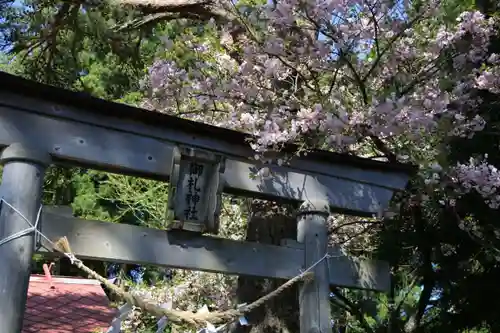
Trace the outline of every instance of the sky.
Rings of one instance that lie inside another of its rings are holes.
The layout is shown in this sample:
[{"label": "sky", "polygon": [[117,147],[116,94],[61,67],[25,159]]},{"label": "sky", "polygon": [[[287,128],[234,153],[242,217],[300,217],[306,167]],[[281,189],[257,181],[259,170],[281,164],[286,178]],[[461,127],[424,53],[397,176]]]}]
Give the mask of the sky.
[{"label": "sky", "polygon": [[[17,7],[21,7],[23,6],[23,2],[20,0],[15,0],[12,4],[11,6]],[[4,53],[9,51],[10,49],[10,47],[7,47],[7,49],[1,50],[0,51],[0,56]],[[5,23],[5,18],[2,16],[0,16],[0,24]],[[0,40],[3,39],[3,34],[1,30],[0,31]]]}]

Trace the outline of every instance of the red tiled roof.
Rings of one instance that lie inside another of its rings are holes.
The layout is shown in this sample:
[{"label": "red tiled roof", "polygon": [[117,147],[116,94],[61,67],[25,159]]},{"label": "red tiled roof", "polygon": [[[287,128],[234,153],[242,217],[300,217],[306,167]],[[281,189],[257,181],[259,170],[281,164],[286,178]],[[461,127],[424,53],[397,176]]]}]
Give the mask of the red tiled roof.
[{"label": "red tiled roof", "polygon": [[32,275],[30,279],[27,302],[22,333],[92,333],[107,330],[117,311],[109,307],[109,301],[98,281],[89,279],[60,277],[52,277],[52,283],[44,276]]}]

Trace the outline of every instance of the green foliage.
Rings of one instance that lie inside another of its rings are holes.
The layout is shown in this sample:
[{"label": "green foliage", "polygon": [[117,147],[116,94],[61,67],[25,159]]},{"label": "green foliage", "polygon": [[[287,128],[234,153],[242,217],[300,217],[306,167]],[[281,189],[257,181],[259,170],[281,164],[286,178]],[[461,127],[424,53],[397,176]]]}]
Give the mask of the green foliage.
[{"label": "green foliage", "polygon": [[2,53],[0,51],[0,71],[11,73],[15,73],[16,70],[15,69],[13,64],[12,63],[11,58],[8,54]]},{"label": "green foliage", "polygon": [[[13,48],[9,55],[2,54],[0,69],[38,81],[75,90],[84,91],[100,98],[138,105],[144,100],[145,92],[140,86],[147,69],[157,54],[162,58],[175,58],[188,64],[194,60],[192,49],[187,48],[178,43],[172,49],[159,53],[162,43],[161,37],[170,36],[173,40],[180,30],[188,30],[201,39],[214,37],[215,33],[210,34],[210,29],[191,27],[176,23],[160,24],[147,31],[113,31],[113,26],[133,16],[131,12],[106,7],[89,10],[76,10],[66,3],[27,1],[28,9],[12,10],[3,27],[4,37]],[[75,215],[85,218],[118,223],[139,224],[156,228],[164,228],[164,218],[168,187],[166,183],[139,178],[75,168],[52,167],[47,170],[44,187],[43,204],[71,205]],[[232,219],[225,235],[234,238],[243,235],[242,225],[238,224],[244,216],[237,212],[236,218]],[[143,278],[146,282],[159,285],[161,279],[159,270],[154,267],[145,267]],[[141,314],[141,328],[133,332],[156,332],[155,325],[157,319]],[[65,16],[52,36],[46,36],[46,23],[59,16]],[[37,254],[34,258],[34,272],[42,273],[41,266],[47,259]],[[61,273],[74,274],[64,262],[59,262]],[[103,273],[106,264],[85,262]],[[206,293],[199,292],[199,302],[205,303],[210,301]],[[225,211],[233,211],[232,204],[226,199]],[[130,269],[123,265],[121,276]]]},{"label": "green foliage", "polygon": [[[500,331],[500,322],[496,312],[500,295],[495,286],[500,276],[498,265],[498,228],[493,225],[499,218],[498,213],[485,208],[483,201],[473,195],[467,196],[460,204],[460,211],[445,209],[438,203],[445,194],[437,194],[421,207],[403,207],[400,216],[388,221],[375,240],[378,249],[373,256],[389,261],[393,269],[392,291],[387,295],[355,290],[344,291],[332,299],[332,310],[339,329],[344,328],[350,332],[403,332],[409,318],[418,314],[421,304],[426,309],[422,316],[425,332],[454,332],[483,333]],[[85,91],[95,96],[128,104],[140,104],[146,93],[140,86],[147,68],[155,58],[174,59],[187,68],[197,59],[191,47],[178,37],[180,33],[191,35],[198,42],[208,41],[220,49],[213,25],[194,25],[189,21],[160,23],[138,30],[117,31],[112,27],[137,16],[137,12],[103,5],[98,7],[76,7],[68,2],[27,0],[27,8],[11,7],[8,2],[0,2],[3,19],[0,24],[3,41],[13,48],[9,54],[0,53],[0,69],[40,81],[76,90]],[[118,223],[139,224],[156,228],[164,228],[164,216],[167,197],[167,183],[77,168],[50,167],[45,176],[43,204],[71,205],[76,216]],[[445,164],[462,160],[480,147],[496,165],[500,165],[499,142],[497,133],[500,125],[498,97],[489,95],[478,111],[487,119],[490,127],[472,140],[452,141],[442,157]],[[244,237],[246,216],[239,202],[224,198],[221,236],[239,239]],[[460,12],[475,5],[473,0],[444,0],[434,23],[453,21]],[[210,303],[210,289],[198,287],[190,298],[196,305]],[[143,314],[140,332],[152,332],[156,319]],[[147,266],[145,280],[160,286],[158,270]],[[477,225],[481,232],[477,235],[462,229],[457,222],[457,213],[468,225]],[[54,33],[48,34],[47,23],[57,17],[64,17]],[[206,284],[216,288],[229,282],[207,277]],[[426,299],[423,290],[440,290],[440,297]],[[261,0],[238,1],[240,7],[259,5]],[[415,195],[423,185],[416,181],[409,186]],[[186,274],[176,277],[175,284],[189,279]],[[170,40],[168,49],[163,47],[163,36]],[[421,155],[415,160],[428,161],[423,150]],[[37,256],[35,261],[40,265],[45,258]],[[137,286],[146,290],[150,286]]]}]

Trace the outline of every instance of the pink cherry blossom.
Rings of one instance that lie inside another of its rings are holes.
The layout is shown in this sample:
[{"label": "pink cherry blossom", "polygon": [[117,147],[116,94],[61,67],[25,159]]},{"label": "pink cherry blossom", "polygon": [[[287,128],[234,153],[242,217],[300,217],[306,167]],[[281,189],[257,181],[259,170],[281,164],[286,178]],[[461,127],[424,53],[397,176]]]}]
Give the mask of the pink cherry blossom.
[{"label": "pink cherry blossom", "polygon": [[[229,37],[232,25],[218,27],[212,23],[209,28],[221,36],[220,40],[205,40],[200,48],[185,44],[196,53],[196,61],[188,68],[182,68],[173,61],[159,60],[151,67],[149,75],[152,92],[150,107],[191,119],[246,132],[256,137],[251,147],[259,154],[270,149],[279,149],[281,144],[291,142],[314,145],[305,148],[319,148],[337,151],[348,150],[363,156],[381,148],[371,140],[376,137],[394,156],[408,155],[409,161],[423,165],[431,165],[450,136],[470,137],[485,127],[485,120],[472,112],[479,101],[472,96],[474,89],[488,90],[493,93],[500,93],[500,70],[498,56],[488,54],[489,43],[497,23],[476,11],[464,12],[459,16],[455,25],[443,25],[434,18],[440,1],[428,1],[416,12],[410,9],[410,3],[374,0],[285,0],[278,3],[252,7],[250,14],[243,16],[234,11],[244,32],[238,36]],[[494,176],[486,176],[483,164],[471,164],[466,167],[459,165],[440,172],[452,174],[466,188],[473,188],[484,196],[489,204],[497,188]],[[470,168],[477,168],[492,186],[486,189],[476,177]],[[240,56],[232,58],[230,51],[236,51]]]}]

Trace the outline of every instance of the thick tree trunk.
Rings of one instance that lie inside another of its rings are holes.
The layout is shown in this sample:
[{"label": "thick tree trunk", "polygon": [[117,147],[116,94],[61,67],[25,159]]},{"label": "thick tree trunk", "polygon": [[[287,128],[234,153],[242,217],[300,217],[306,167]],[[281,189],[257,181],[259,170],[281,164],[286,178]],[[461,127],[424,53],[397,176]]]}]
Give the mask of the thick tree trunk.
[{"label": "thick tree trunk", "polygon": [[[294,208],[276,203],[253,200],[251,204],[246,240],[269,244],[280,245],[281,239],[296,239],[296,220],[293,215]],[[256,310],[247,315],[250,326],[239,326],[232,329],[232,333],[299,333],[299,317],[297,291],[297,286],[294,286]],[[239,303],[250,303],[275,289],[286,281],[244,277],[240,277],[238,281],[238,290],[237,295]]]}]

